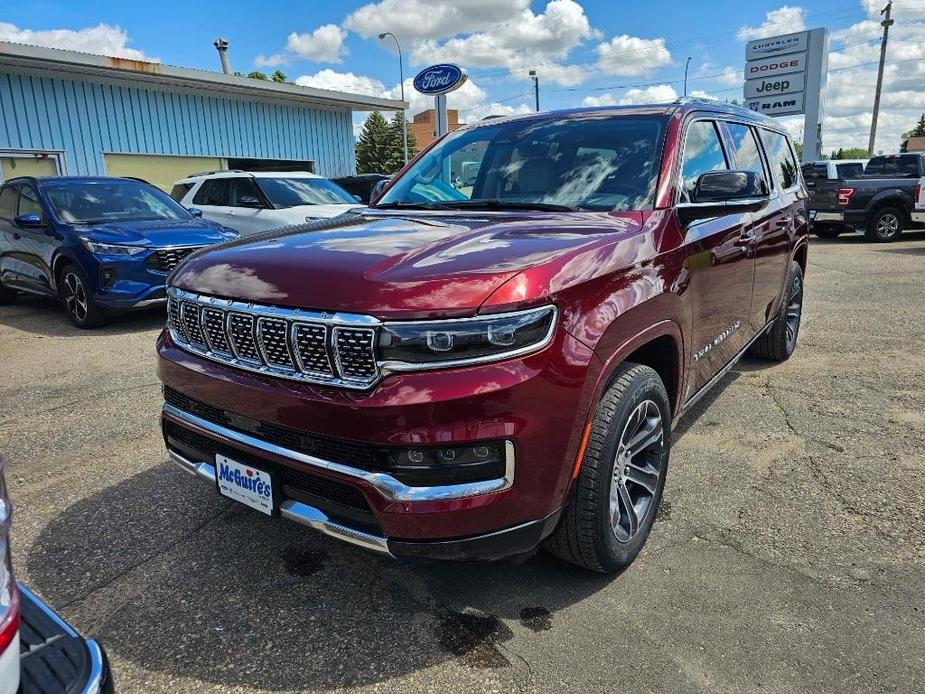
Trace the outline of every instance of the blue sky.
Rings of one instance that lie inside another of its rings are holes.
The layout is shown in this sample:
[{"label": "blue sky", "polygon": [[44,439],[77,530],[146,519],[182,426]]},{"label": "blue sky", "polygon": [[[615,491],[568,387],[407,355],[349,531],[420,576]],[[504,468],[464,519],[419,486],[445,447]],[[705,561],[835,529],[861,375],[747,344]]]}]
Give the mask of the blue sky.
[{"label": "blue sky", "polygon": [[[220,35],[229,39],[232,67],[242,72],[280,69],[299,84],[398,96],[398,65],[392,44],[379,41],[375,34],[390,29],[402,39],[407,74],[431,62],[450,59],[469,69],[470,84],[450,97],[464,120],[531,109],[533,103],[526,71],[534,67],[540,72],[542,108],[671,99],[681,91],[685,60],[691,55],[689,91],[741,100],[741,71],[745,38],[821,26],[829,27],[832,37],[828,102],[824,139],[826,148],[866,144],[877,59],[881,0],[836,0],[717,2],[586,0],[410,0],[266,2],[158,2],[32,0],[27,3],[5,3],[0,12],[0,39],[163,61],[170,64],[216,70],[220,65],[211,41]],[[925,106],[925,0],[895,0],[897,23],[892,35],[878,149],[892,150]],[[412,94],[412,112],[427,106],[428,100]],[[799,138],[800,118],[787,121]]]}]

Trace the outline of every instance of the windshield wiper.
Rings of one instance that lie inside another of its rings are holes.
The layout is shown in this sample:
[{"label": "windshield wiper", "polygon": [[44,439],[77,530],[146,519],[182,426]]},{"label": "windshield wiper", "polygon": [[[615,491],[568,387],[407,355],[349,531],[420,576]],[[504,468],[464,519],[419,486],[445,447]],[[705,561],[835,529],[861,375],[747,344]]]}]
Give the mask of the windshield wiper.
[{"label": "windshield wiper", "polygon": [[370,206],[373,209],[418,209],[427,210],[440,209],[441,206],[435,203],[415,203],[400,201],[395,201],[393,202],[383,203]]},{"label": "windshield wiper", "polygon": [[578,211],[578,207],[550,203],[495,199],[478,199],[474,200],[447,201],[436,204],[440,208],[447,208],[497,210],[529,210],[552,211],[566,211],[573,212]]}]

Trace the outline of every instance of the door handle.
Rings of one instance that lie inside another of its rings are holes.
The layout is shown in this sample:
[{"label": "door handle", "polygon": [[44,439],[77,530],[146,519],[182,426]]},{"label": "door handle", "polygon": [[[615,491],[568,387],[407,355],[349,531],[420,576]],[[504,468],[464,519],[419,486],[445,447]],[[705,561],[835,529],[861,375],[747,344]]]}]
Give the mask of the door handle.
[{"label": "door handle", "polygon": [[779,218],[776,222],[777,227],[790,227],[792,220],[792,218],[788,216],[789,217],[785,217]]}]

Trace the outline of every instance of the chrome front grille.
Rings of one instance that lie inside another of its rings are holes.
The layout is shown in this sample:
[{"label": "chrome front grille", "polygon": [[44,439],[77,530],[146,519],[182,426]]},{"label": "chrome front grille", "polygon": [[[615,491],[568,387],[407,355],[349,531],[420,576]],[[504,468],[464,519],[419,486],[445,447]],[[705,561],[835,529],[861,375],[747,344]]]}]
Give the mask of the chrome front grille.
[{"label": "chrome front grille", "polygon": [[168,324],[173,340],[183,349],[235,367],[290,379],[358,389],[369,388],[379,379],[379,372],[375,349],[378,321],[371,317],[352,314],[326,314],[219,299],[168,288]]}]

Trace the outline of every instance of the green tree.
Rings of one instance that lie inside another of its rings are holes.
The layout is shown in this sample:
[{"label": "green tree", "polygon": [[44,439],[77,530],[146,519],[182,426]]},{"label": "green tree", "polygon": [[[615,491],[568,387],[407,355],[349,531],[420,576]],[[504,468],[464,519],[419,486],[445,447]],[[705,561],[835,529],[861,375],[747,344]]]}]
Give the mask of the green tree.
[{"label": "green tree", "polygon": [[264,73],[259,71],[252,71],[245,76],[252,79],[259,79],[257,80],[267,81],[269,80],[268,76]]},{"label": "green tree", "polygon": [[836,151],[833,150],[831,159],[835,160],[852,159],[867,159],[867,149],[860,147],[853,147],[851,148],[840,148]]},{"label": "green tree", "polygon": [[394,173],[401,169],[404,165],[402,134],[402,127],[405,127],[407,134],[407,143],[409,160],[418,153],[416,140],[410,126],[406,121],[402,112],[396,112],[388,126],[388,156],[386,173]]},{"label": "green tree", "polygon": [[913,129],[903,134],[901,144],[900,151],[904,152],[907,151],[908,146],[908,142],[911,137],[920,137],[925,136],[925,113],[923,113]]},{"label": "green tree", "polygon": [[357,172],[361,174],[368,173],[388,173],[389,151],[389,143],[390,139],[389,124],[380,112],[374,111],[367,117],[356,146]]},{"label": "green tree", "polygon": [[803,160],[803,143],[795,141],[793,143],[799,162]]},{"label": "green tree", "polygon": [[286,75],[280,70],[278,69],[272,74],[271,79],[272,81],[278,83],[285,83],[288,81]]}]

